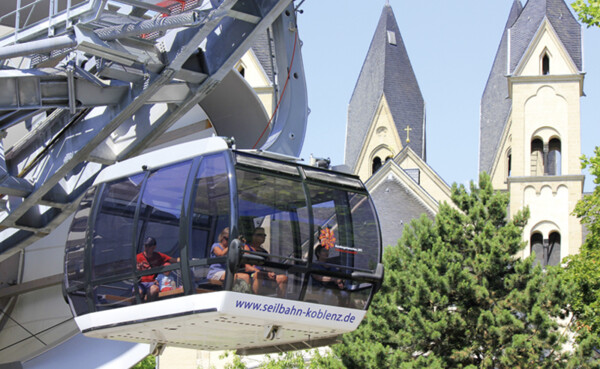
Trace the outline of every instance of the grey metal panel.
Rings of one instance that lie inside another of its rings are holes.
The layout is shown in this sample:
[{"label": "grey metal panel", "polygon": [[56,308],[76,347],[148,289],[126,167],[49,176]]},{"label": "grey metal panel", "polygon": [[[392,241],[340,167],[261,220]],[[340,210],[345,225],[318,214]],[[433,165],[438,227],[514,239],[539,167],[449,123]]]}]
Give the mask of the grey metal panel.
[{"label": "grey metal panel", "polygon": [[276,57],[276,70],[279,71],[276,77],[278,88],[278,106],[268,139],[260,149],[275,152],[291,156],[299,156],[304,140],[308,116],[308,101],[305,76],[301,51],[301,46],[295,18],[294,5],[290,4],[273,25],[274,49]]},{"label": "grey metal panel", "polygon": [[[263,130],[267,125],[269,118],[258,98],[252,89],[240,74],[236,71],[231,71],[214,90],[204,99],[199,104],[207,114],[213,124],[218,135],[229,137],[235,137],[236,147],[240,149],[251,149],[257,141]],[[264,135],[259,144],[266,142],[267,135]]]}]

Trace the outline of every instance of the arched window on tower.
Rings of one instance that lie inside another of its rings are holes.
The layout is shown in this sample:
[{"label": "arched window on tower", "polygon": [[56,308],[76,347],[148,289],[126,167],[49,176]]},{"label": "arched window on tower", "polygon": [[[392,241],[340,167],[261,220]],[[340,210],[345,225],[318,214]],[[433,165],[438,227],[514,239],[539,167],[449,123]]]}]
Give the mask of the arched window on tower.
[{"label": "arched window on tower", "polygon": [[530,240],[531,254],[535,253],[535,265],[540,264],[543,266],[545,265],[544,261],[544,257],[543,238],[542,233],[537,232],[532,234]]},{"label": "arched window on tower", "polygon": [[378,170],[381,168],[382,164],[381,157],[380,159],[377,155],[373,160],[372,165],[372,174],[373,174]]},{"label": "arched window on tower", "polygon": [[532,140],[531,145],[531,176],[540,176],[544,174],[543,150],[543,141],[537,137],[536,139]]},{"label": "arched window on tower", "polygon": [[548,162],[548,175],[561,175],[561,142],[559,138],[554,138],[549,141]]},{"label": "arched window on tower", "polygon": [[537,232],[531,235],[530,242],[531,252],[535,254],[535,264],[543,267],[559,265],[560,261],[560,247],[561,237],[559,232],[555,231],[550,233],[549,239],[544,239],[541,233]]},{"label": "arched window on tower", "polygon": [[550,59],[547,53],[546,52],[542,58],[542,75],[548,75],[550,72]]},{"label": "arched window on tower", "polygon": [[550,233],[548,243],[547,257],[547,261],[546,265],[550,265],[554,266],[559,265],[560,261],[560,248],[561,238],[560,233],[556,232]]}]

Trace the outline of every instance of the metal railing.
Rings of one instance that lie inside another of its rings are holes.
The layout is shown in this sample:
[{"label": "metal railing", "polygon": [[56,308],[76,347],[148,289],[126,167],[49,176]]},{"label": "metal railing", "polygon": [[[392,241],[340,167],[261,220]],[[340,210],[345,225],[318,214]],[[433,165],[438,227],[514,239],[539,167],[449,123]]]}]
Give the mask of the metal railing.
[{"label": "metal railing", "polygon": [[74,19],[88,13],[97,14],[105,5],[108,0],[15,0],[13,1],[2,1],[0,5],[0,24],[6,27],[12,28],[13,32],[0,40],[2,45],[18,42],[25,39],[29,39],[37,35],[50,37],[54,36],[57,28],[68,29],[72,27]]}]

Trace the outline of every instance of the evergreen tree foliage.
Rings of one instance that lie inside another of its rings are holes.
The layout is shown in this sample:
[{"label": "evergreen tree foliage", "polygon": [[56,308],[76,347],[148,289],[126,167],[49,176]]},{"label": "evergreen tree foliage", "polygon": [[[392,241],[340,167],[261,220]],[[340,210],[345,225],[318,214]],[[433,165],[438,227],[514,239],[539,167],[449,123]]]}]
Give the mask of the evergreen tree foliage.
[{"label": "evergreen tree foliage", "polygon": [[377,294],[365,319],[357,331],[344,336],[342,343],[333,347],[334,352],[341,358],[347,368],[535,368],[588,367],[594,365],[590,361],[592,344],[583,345],[573,352],[565,351],[562,346],[568,336],[558,321],[567,314],[565,303],[570,284],[561,283],[559,268],[549,268],[546,272],[534,264],[533,256],[523,259],[515,256],[523,249],[522,232],[529,210],[520,211],[509,221],[507,217],[508,194],[494,191],[488,175],[481,174],[478,187],[471,182],[470,190],[453,185],[452,198],[457,208],[443,203],[434,221],[423,216],[406,227],[397,246],[387,248],[384,255],[386,274],[381,291]]},{"label": "evergreen tree foliage", "polygon": [[[270,356],[272,355],[267,355],[265,360],[259,366],[260,369],[343,369],[344,367],[340,359],[329,352],[322,354],[317,349],[313,350],[293,351]],[[234,353],[227,352],[223,357],[223,359],[232,355],[233,359],[232,363],[225,366],[225,369],[245,369],[246,367],[241,357]]]},{"label": "evergreen tree foliage", "polygon": [[596,334],[600,334],[600,148],[596,147],[594,157],[582,157],[582,169],[589,168],[590,174],[594,176],[595,189],[592,193],[583,197],[575,207],[574,214],[581,218],[581,222],[587,227],[588,233],[579,254],[567,258],[568,265],[565,272],[565,277],[576,286],[570,302],[577,318],[577,324],[579,328],[584,328]]},{"label": "evergreen tree foliage", "polygon": [[156,357],[152,355],[148,355],[138,363],[134,366],[133,365],[132,369],[154,369],[156,366]]}]

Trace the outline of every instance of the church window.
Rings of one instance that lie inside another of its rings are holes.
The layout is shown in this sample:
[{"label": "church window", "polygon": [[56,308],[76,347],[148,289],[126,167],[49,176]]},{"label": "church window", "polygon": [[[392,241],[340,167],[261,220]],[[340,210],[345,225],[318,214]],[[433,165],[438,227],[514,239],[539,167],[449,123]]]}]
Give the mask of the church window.
[{"label": "church window", "polygon": [[550,59],[547,53],[546,52],[542,58],[542,75],[548,75],[550,72]]},{"label": "church window", "polygon": [[380,159],[377,155],[373,160],[372,167],[372,174],[373,174],[378,170],[381,168],[382,164],[381,157]]},{"label": "church window", "polygon": [[561,175],[561,142],[559,138],[554,138],[549,141],[548,162],[548,175]]},{"label": "church window", "polygon": [[507,153],[507,177],[509,177],[511,176],[512,162],[512,154],[510,148]]},{"label": "church window", "polygon": [[543,146],[543,142],[540,138],[535,138],[531,143],[531,176],[540,176],[544,174]]},{"label": "church window", "polygon": [[537,232],[532,235],[530,241],[531,252],[535,254],[535,263],[545,267],[549,265],[554,266],[560,264],[560,247],[561,237],[559,232],[553,230],[548,239],[544,239],[541,233]]},{"label": "church window", "polygon": [[559,265],[560,261],[560,249],[561,237],[560,233],[556,232],[551,232],[549,238],[548,242],[547,259],[547,265],[551,265],[554,266]]},{"label": "church window", "polygon": [[544,252],[543,237],[541,233],[537,232],[532,234],[530,240],[531,253],[534,254],[535,252],[535,265],[540,264],[545,267],[544,258]]}]

